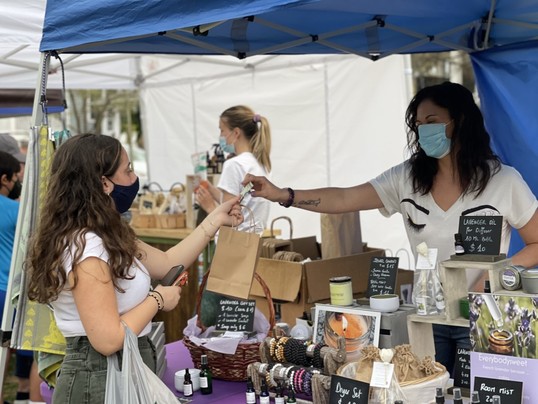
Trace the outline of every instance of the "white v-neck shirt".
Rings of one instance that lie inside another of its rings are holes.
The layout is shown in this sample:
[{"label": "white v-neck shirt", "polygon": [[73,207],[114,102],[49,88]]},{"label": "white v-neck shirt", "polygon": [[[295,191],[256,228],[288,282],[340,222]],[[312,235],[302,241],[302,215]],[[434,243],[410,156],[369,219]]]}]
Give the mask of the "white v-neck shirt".
[{"label": "white v-neck shirt", "polygon": [[429,248],[438,248],[438,262],[449,259],[454,252],[454,234],[458,232],[460,216],[496,215],[503,216],[500,253],[508,252],[511,234],[511,227],[518,229],[524,226],[532,217],[538,207],[538,201],[519,173],[511,166],[501,165],[500,171],[491,178],[485,190],[478,197],[471,195],[461,196],[446,212],[438,206],[430,193],[422,195],[413,192],[409,163],[407,161],[386,171],[374,179],[370,181],[378,194],[384,206],[380,211],[386,218],[399,211],[402,215],[412,251],[416,258],[415,246],[425,241]]}]

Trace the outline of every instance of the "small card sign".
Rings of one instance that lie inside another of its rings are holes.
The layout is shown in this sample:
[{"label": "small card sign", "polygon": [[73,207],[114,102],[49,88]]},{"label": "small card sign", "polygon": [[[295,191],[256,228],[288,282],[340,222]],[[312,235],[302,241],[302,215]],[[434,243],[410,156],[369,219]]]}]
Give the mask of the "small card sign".
[{"label": "small card sign", "polygon": [[369,384],[356,380],[335,375],[331,375],[331,380],[329,396],[329,404],[368,404],[369,388]]},{"label": "small card sign", "polygon": [[395,294],[396,276],[397,278],[399,258],[397,257],[372,257],[370,267],[367,296],[368,297],[379,294]]},{"label": "small card sign", "polygon": [[462,348],[457,348],[455,363],[454,374],[454,386],[466,388],[470,388],[470,373],[471,369],[470,362],[470,355],[469,350]]},{"label": "small card sign", "polygon": [[459,233],[461,234],[464,248],[466,254],[489,255],[499,255],[500,249],[501,236],[503,216],[461,216],[459,224]]},{"label": "small card sign", "polygon": [[523,383],[518,381],[513,381],[480,377],[474,377],[474,387],[473,389],[479,392],[480,402],[485,403],[491,403],[494,395],[500,396],[502,404],[522,404],[522,393]]},{"label": "small card sign", "polygon": [[249,332],[253,330],[254,316],[256,304],[255,300],[242,300],[226,298],[222,298],[219,302],[217,313],[216,326],[216,330]]}]

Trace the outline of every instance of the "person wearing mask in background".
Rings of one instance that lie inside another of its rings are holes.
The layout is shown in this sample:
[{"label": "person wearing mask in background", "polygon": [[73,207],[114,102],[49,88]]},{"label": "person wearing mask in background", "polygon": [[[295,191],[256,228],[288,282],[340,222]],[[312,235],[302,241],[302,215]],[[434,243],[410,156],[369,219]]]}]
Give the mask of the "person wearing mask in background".
[{"label": "person wearing mask in background", "polygon": [[[253,182],[254,188],[253,195],[289,206],[293,206],[316,212],[339,213],[377,209],[386,217],[398,212],[403,216],[408,237],[412,249],[424,241],[430,248],[438,248],[438,261],[448,260],[454,252],[454,234],[458,233],[459,219],[461,215],[503,215],[501,253],[507,253],[512,227],[518,230],[526,246],[512,257],[512,264],[529,267],[538,264],[538,201],[517,171],[501,163],[490,147],[490,137],[485,128],[482,115],[469,90],[458,84],[446,82],[421,89],[412,100],[406,111],[406,122],[408,129],[408,146],[411,153],[409,160],[388,170],[369,182],[347,188],[329,188],[294,191],[290,188],[278,188],[263,177],[248,174],[242,183]],[[436,359],[452,373],[457,348],[470,348],[468,328],[434,325]],[[483,282],[477,287],[482,291]]]},{"label": "person wearing mask in background", "polygon": [[[271,169],[270,153],[271,149],[271,138],[269,122],[266,118],[254,113],[248,106],[233,106],[222,113],[219,119],[219,126],[220,132],[219,143],[224,152],[236,154],[224,162],[221,176],[216,187],[208,183],[204,183],[196,190],[196,198],[201,207],[207,212],[211,212],[221,203],[239,195],[242,189],[241,182],[247,173],[252,173],[261,176],[269,176]],[[249,208],[242,211],[246,218],[238,230],[255,230],[259,234],[266,228],[269,215],[270,203],[260,199],[256,200],[247,195],[241,203]],[[250,209],[255,217],[252,218]],[[254,229],[251,228],[254,222]]]},{"label": "person wearing mask in background", "polygon": [[17,159],[20,164],[20,169],[18,174],[19,180],[22,183],[24,176],[25,165],[26,159],[26,155],[19,146],[19,144],[16,139],[12,136],[3,132],[0,136],[0,151],[6,152],[10,154]]},{"label": "person wearing mask in background", "polygon": [[[3,212],[0,218],[0,277],[1,303],[2,315],[7,291],[7,286],[10,268],[19,205],[18,201],[21,195],[26,157],[21,151],[15,138],[8,134],[0,134],[0,151],[3,157],[3,175],[6,175],[6,154],[9,155],[10,164],[14,167],[13,160],[17,163],[18,167],[13,177],[12,187],[7,195],[5,194],[9,186],[4,179],[0,193],[13,201],[4,200],[0,204],[0,211]],[[34,402],[41,402],[40,386],[41,380],[38,374],[37,366],[33,358],[33,351],[23,350],[16,350],[15,355],[16,361],[15,372],[18,382],[16,403],[20,403],[29,398]]]},{"label": "person wearing mask in background", "polygon": [[105,395],[107,361],[106,356],[121,352],[125,337],[124,322],[138,337],[140,353],[146,364],[155,372],[156,368],[155,350],[148,340],[152,320],[159,310],[170,311],[179,303],[181,286],[157,286],[150,291],[151,279],[162,279],[174,265],[183,264],[187,269],[194,262],[220,227],[236,225],[243,220],[237,198],[233,198],[219,206],[186,238],[165,252],[138,240],[133,230],[120,215],[129,209],[139,190],[139,181],[131,166],[128,155],[117,139],[104,135],[86,134],[72,137],[60,146],[54,154],[48,188],[38,225],[29,250],[27,265],[29,272],[29,299],[53,306],[56,323],[67,341],[66,354],[59,373],[53,396],[54,404],[103,403]]}]

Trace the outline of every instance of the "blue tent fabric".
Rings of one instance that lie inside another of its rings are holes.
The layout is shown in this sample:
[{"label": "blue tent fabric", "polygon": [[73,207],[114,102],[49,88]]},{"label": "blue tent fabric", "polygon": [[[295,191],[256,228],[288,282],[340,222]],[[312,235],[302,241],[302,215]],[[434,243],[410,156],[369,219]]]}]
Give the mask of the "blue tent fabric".
[{"label": "blue tent fabric", "polygon": [[[538,115],[535,110],[538,103],[538,41],[531,41],[475,54],[471,58],[481,101],[481,109],[484,115],[488,131],[491,135],[494,149],[505,163],[514,167],[519,171],[534,193],[538,196],[538,176],[536,175],[538,158]],[[511,245],[510,252],[515,253],[524,245],[521,239],[517,234]]]},{"label": "blue tent fabric", "polygon": [[533,173],[538,150],[538,118],[534,109],[538,92],[538,2],[534,0],[378,0],[374,1],[354,0],[184,0],[115,0],[48,0],[40,51],[55,50],[68,53],[149,53],[176,54],[226,54],[242,58],[257,54],[290,54],[351,53],[375,59],[393,54],[462,50],[471,54],[487,127],[491,134],[495,149],[505,162],[517,168],[538,195],[538,177]]},{"label": "blue tent fabric", "polygon": [[[524,40],[538,33],[538,28],[530,26],[535,20],[536,1],[528,0],[499,1],[491,26],[488,30],[491,1],[485,0],[378,0],[374,2],[353,0],[243,0],[230,2],[226,0],[162,0],[158,1],[102,0],[48,0],[46,11],[41,50],[65,50],[70,52],[91,53],[111,52],[197,54],[229,54],[241,57],[264,53],[290,54],[351,53],[374,57],[393,53],[430,52],[458,49],[473,51],[482,49],[487,31],[489,45],[498,46]],[[188,28],[219,22],[207,32],[202,26],[202,33]],[[524,27],[503,23],[504,19],[529,24]]]}]

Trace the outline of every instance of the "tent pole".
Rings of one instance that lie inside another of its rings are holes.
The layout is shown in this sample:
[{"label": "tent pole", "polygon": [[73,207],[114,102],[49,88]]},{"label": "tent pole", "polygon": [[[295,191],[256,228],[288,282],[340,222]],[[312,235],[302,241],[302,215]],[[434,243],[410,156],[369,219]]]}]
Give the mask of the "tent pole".
[{"label": "tent pole", "polygon": [[[15,315],[14,307],[12,303],[12,293],[14,273],[14,259],[12,259],[9,275],[1,326],[2,343],[0,350],[0,380],[2,384],[0,387],[0,396],[3,396],[3,382],[5,375],[5,371],[9,356],[9,346],[14,345],[11,340],[13,319]],[[44,80],[46,84],[48,70],[50,58],[46,58],[45,54],[42,52],[40,62],[38,68],[38,80],[35,88],[34,105],[33,107],[32,122],[34,126],[40,125],[42,121],[43,115],[40,106],[41,86]],[[20,245],[19,243],[22,212],[19,211],[16,229],[14,251]],[[29,172],[26,172],[23,184],[23,194],[27,192],[26,189],[29,185],[27,180]],[[45,69],[42,68],[44,62],[48,64]],[[11,255],[14,257],[15,253]],[[23,298],[21,295],[19,299]]]}]

